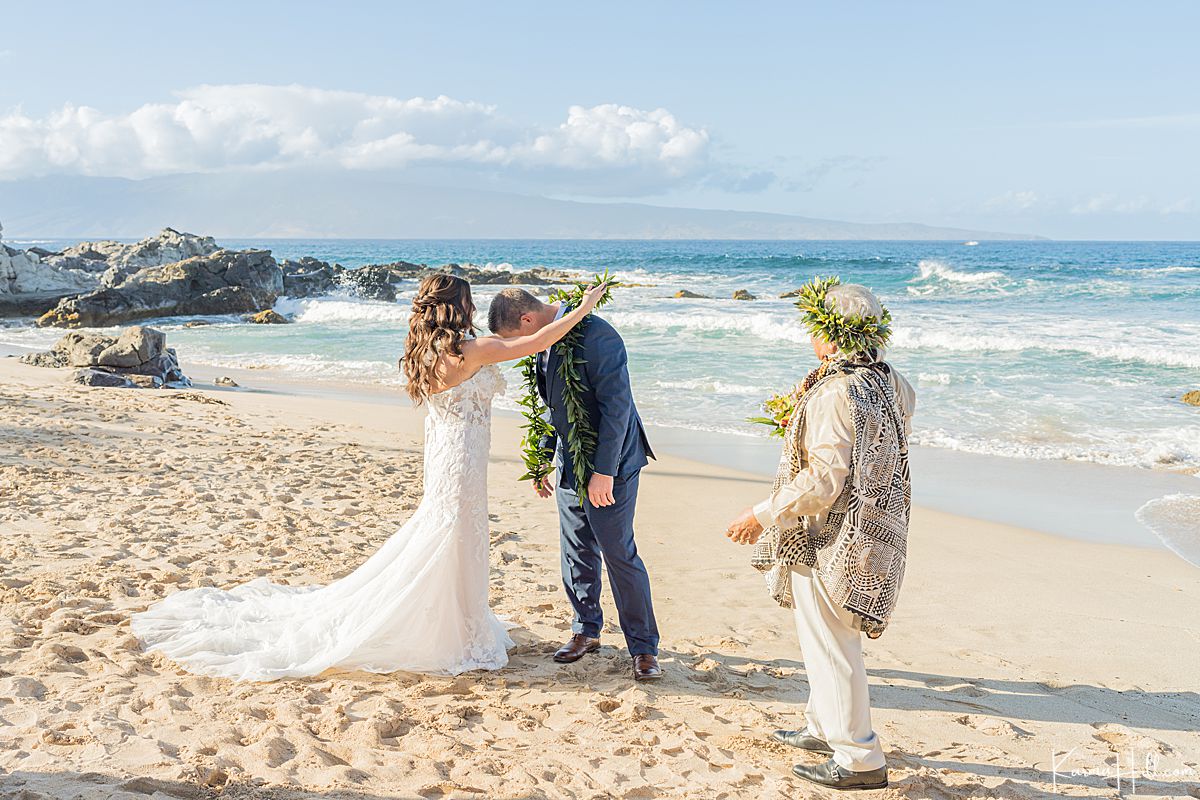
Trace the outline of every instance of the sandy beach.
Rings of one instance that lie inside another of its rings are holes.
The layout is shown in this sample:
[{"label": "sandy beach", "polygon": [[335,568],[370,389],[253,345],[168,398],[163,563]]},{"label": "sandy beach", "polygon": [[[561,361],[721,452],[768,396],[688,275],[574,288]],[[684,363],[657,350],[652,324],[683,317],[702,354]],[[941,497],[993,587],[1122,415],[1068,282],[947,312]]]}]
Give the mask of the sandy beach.
[{"label": "sandy beach", "polygon": [[[67,371],[35,368],[0,358],[0,797],[7,798],[432,798],[789,798],[825,796],[789,775],[790,765],[806,757],[766,739],[772,728],[796,726],[808,690],[790,614],[772,603],[743,550],[722,536],[727,520],[768,490],[763,477],[666,456],[645,471],[638,514],[638,543],[651,574],[663,641],[664,680],[653,686],[634,685],[610,602],[603,650],[571,666],[555,665],[549,656],[567,635],[569,607],[559,584],[556,509],[519,483],[515,420],[496,418],[491,467],[492,605],[519,626],[510,666],[502,672],[438,678],[401,674],[328,673],[312,679],[253,685],[191,676],[160,656],[144,654],[129,631],[129,615],[178,589],[204,585],[226,587],[263,575],[294,584],[329,581],[352,570],[410,515],[422,492],[422,415],[388,391],[352,396],[296,392],[251,372],[237,375],[245,390],[216,390],[208,380],[182,391],[85,388],[67,384]],[[896,798],[1200,797],[1200,572],[1165,550],[1077,541],[917,508],[910,536],[909,569],[896,618],[884,637],[865,646],[876,723],[891,770],[891,787],[870,796]]]}]

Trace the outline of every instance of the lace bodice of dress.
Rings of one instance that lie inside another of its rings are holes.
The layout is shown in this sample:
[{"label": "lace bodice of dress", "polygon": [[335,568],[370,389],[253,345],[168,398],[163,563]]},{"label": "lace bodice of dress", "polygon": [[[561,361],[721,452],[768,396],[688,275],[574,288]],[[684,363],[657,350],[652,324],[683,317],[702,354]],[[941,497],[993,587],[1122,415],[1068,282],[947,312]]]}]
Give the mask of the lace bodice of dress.
[{"label": "lace bodice of dress", "polygon": [[[444,502],[444,514],[469,515],[486,506],[486,484],[487,462],[490,450],[492,397],[504,391],[504,381],[498,367],[489,364],[459,385],[429,397],[425,427],[425,492],[428,500]],[[486,510],[480,513],[486,521]]]},{"label": "lace bodice of dress", "polygon": [[489,422],[492,398],[505,392],[505,383],[499,367],[495,365],[488,365],[483,367],[471,377],[454,387],[430,397],[428,401],[431,416],[442,422],[448,423],[479,424]]}]

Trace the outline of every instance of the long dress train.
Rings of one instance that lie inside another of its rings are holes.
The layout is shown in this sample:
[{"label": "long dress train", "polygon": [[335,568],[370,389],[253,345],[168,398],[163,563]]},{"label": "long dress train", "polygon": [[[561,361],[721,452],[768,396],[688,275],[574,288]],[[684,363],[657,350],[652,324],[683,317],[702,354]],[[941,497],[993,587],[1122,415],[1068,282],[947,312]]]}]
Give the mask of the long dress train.
[{"label": "long dress train", "polygon": [[354,572],[326,586],[283,586],[261,578],[229,590],[199,588],[175,593],[132,618],[132,630],[148,649],[160,651],[193,673],[245,680],[268,680],[315,675],[331,667],[381,672],[403,670],[446,675],[505,666],[512,641],[488,605],[489,537],[487,506],[487,476],[492,398],[505,390],[499,368],[489,365],[460,385],[430,398],[425,426],[424,497],[411,518]]}]

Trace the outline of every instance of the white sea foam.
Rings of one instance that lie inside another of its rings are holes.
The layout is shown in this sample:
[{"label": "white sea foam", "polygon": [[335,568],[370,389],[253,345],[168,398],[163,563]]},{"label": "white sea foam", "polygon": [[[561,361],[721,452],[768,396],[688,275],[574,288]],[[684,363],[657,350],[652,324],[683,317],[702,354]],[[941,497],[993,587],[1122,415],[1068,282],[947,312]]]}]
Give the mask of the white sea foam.
[{"label": "white sea foam", "polygon": [[910,438],[912,444],[984,455],[1037,460],[1067,460],[1092,461],[1094,454],[1084,447],[1065,445],[1035,444],[1015,440],[999,440],[966,434],[957,434],[938,428],[925,428],[916,426]]},{"label": "white sea foam", "polygon": [[1154,431],[1100,430],[1095,432],[1095,438],[1105,444],[1099,449],[1093,441],[1031,441],[1015,437],[995,438],[963,432],[957,433],[934,427],[926,427],[916,424],[910,440],[913,444],[979,454],[1021,459],[1082,461],[1109,465],[1168,470],[1192,474],[1200,469],[1200,430],[1192,431],[1190,436],[1183,432],[1166,429]]},{"label": "white sea foam", "polygon": [[951,382],[951,376],[946,373],[926,373],[922,372],[917,375],[918,383],[926,385],[949,385]]},{"label": "white sea foam", "polygon": [[710,378],[683,380],[656,380],[653,385],[658,389],[692,391],[696,392],[757,397],[765,398],[775,391],[771,388],[733,383]]},{"label": "white sea foam", "polygon": [[338,360],[314,354],[225,354],[214,352],[203,347],[193,347],[185,360],[211,366],[242,369],[263,369],[276,370],[290,374],[320,379],[367,383],[399,384],[403,382],[395,363],[371,360],[349,359]]},{"label": "white sea foam", "polygon": [[616,270],[611,273],[614,279],[625,284],[649,284],[653,286],[661,286],[682,283],[689,285],[696,281],[696,276],[667,272],[652,272],[642,268],[633,268],[635,269]]},{"label": "white sea foam", "polygon": [[1168,548],[1193,565],[1200,566],[1200,495],[1174,494],[1149,501],[1135,513],[1138,521],[1156,534]]},{"label": "white sea foam", "polygon": [[407,325],[411,310],[407,304],[394,303],[347,298],[329,297],[296,299],[287,297],[278,299],[274,307],[277,312],[294,317],[294,322],[313,324],[348,323],[362,323],[394,327]]},{"label": "white sea foam", "polygon": [[1172,266],[1152,268],[1115,268],[1111,270],[1112,274],[1139,276],[1147,276],[1200,273],[1200,266],[1172,265]]},{"label": "white sea foam", "polygon": [[937,279],[953,283],[969,284],[992,283],[1005,279],[1006,275],[997,271],[975,272],[968,272],[957,270],[940,261],[932,259],[918,261],[918,274],[915,280],[924,280]]},{"label": "white sea foam", "polygon": [[38,328],[31,325],[25,326],[0,326],[0,344],[25,348],[48,349],[61,338],[64,332],[60,329],[48,328]]},{"label": "white sea foam", "polygon": [[701,333],[749,334],[770,342],[785,341],[807,343],[810,337],[794,316],[787,316],[756,312],[750,314],[726,312],[698,312],[619,311],[605,314],[606,318],[616,326],[624,330],[662,333],[683,331]]},{"label": "white sea foam", "polygon": [[947,292],[955,293],[1004,290],[1010,287],[1013,282],[1006,275],[997,271],[969,272],[956,269],[941,261],[933,259],[925,259],[918,262],[918,272],[908,283],[907,291],[909,295],[924,296]]},{"label": "white sea foam", "polygon": [[497,264],[493,262],[488,262],[480,268],[486,271],[513,273],[521,271],[510,263],[504,262]]},{"label": "white sea foam", "polygon": [[1142,363],[1154,365],[1200,368],[1200,349],[1181,343],[1177,346],[1165,341],[1152,345],[1146,344],[1144,338],[1129,340],[1128,344],[1105,340],[1093,333],[1089,339],[1082,336],[1058,336],[1038,335],[1020,332],[987,334],[950,328],[933,330],[917,327],[898,327],[894,332],[890,347],[897,350],[923,349],[947,352],[975,353],[980,352],[1018,352],[1032,350],[1084,355],[1107,360]]}]

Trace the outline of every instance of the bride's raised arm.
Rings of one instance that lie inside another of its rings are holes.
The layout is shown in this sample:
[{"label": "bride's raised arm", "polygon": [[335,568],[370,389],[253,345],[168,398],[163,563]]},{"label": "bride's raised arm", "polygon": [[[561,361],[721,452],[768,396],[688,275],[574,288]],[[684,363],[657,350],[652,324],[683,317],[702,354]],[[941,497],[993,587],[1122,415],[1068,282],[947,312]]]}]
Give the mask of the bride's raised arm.
[{"label": "bride's raised arm", "polygon": [[560,340],[594,308],[604,294],[607,284],[602,283],[590,289],[584,294],[582,303],[576,308],[532,334],[508,338],[490,336],[464,341],[462,345],[463,355],[469,367],[474,369],[485,365],[518,359],[541,352]]}]

